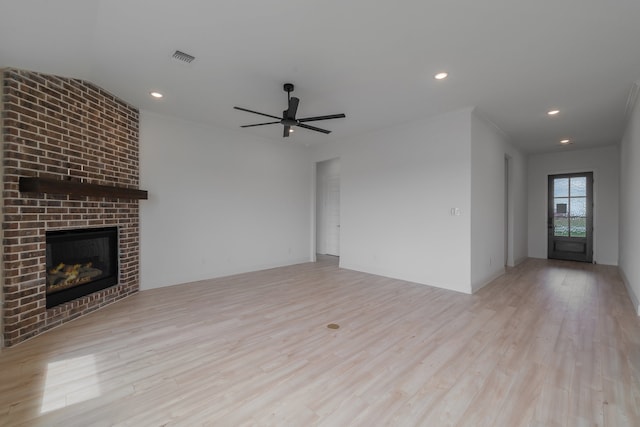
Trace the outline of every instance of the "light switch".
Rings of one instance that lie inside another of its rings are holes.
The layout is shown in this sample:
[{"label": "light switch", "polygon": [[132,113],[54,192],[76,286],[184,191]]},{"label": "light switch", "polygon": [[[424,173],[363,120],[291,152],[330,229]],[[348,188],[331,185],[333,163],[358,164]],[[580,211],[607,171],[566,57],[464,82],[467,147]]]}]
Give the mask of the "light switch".
[{"label": "light switch", "polygon": [[451,208],[451,216],[460,216],[461,214],[460,208]]}]

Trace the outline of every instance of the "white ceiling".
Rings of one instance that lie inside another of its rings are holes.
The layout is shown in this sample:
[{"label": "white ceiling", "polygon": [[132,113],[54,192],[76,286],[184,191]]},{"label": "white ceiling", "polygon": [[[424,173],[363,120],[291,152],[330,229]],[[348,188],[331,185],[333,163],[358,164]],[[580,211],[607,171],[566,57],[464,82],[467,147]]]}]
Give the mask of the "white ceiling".
[{"label": "white ceiling", "polygon": [[[472,106],[508,134],[513,142],[530,153],[559,149],[558,141],[566,137],[575,141],[571,149],[618,143],[624,127],[626,103],[634,83],[640,79],[640,0],[538,0],[532,1],[496,0],[268,0],[0,0],[0,67],[13,67],[87,79],[139,108],[229,128],[265,121],[261,117],[232,109],[235,105],[279,116],[286,107],[285,81],[296,84],[294,95],[301,99],[297,117],[344,113],[348,118],[311,123],[334,131],[330,136],[299,129],[286,142],[306,145],[342,139],[392,125]],[[282,141],[281,124],[241,130]],[[176,48],[197,57],[189,66],[169,58]],[[154,89],[165,93],[165,99],[155,102],[147,94]],[[442,82],[433,79],[434,73],[447,70],[450,77]],[[545,112],[553,108],[561,109],[559,115],[550,119]]]}]

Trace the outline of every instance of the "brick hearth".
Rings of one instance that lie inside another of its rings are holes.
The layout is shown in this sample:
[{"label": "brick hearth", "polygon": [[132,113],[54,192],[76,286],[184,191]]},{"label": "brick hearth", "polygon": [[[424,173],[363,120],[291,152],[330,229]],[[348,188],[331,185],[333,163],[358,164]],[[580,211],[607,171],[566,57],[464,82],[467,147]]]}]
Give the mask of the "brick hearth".
[{"label": "brick hearth", "polygon": [[[19,177],[41,177],[138,189],[139,179],[138,110],[89,82],[14,69],[6,69],[2,71],[1,127],[3,142],[3,237],[2,244],[3,266],[3,334],[5,346],[11,346],[75,318],[137,292],[139,287],[139,200],[26,193],[19,192]],[[120,273],[117,285],[50,309],[45,309],[45,231],[104,226],[118,226],[120,235]]]}]

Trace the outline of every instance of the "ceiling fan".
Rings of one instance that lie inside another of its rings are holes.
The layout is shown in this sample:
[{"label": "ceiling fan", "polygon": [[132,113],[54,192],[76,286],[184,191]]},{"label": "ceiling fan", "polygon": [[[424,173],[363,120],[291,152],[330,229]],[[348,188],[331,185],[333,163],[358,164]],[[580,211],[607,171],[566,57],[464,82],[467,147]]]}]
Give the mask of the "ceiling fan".
[{"label": "ceiling fan", "polygon": [[283,88],[287,92],[288,98],[288,106],[287,110],[284,110],[281,118],[276,116],[255,111],[235,106],[234,109],[248,112],[272,118],[278,120],[269,122],[246,125],[241,126],[242,128],[260,126],[280,123],[280,124],[284,125],[283,137],[289,137],[291,131],[292,131],[291,127],[295,126],[323,133],[328,134],[332,131],[304,124],[307,122],[324,120],[347,117],[343,114],[338,114],[301,118],[297,119],[296,114],[300,100],[296,97],[291,97],[291,93],[294,89],[294,85],[290,83],[286,83]]}]

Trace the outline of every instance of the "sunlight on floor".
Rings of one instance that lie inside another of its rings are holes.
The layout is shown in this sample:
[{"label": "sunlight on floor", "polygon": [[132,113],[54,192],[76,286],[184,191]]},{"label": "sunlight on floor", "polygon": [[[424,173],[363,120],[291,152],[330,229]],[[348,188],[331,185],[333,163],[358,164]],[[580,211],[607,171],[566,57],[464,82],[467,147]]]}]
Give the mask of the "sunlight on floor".
[{"label": "sunlight on floor", "polygon": [[45,413],[91,399],[99,397],[101,393],[96,368],[96,364],[94,354],[80,357],[53,362],[48,363],[46,375],[45,384],[40,412]]}]

